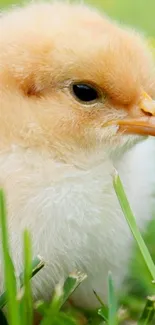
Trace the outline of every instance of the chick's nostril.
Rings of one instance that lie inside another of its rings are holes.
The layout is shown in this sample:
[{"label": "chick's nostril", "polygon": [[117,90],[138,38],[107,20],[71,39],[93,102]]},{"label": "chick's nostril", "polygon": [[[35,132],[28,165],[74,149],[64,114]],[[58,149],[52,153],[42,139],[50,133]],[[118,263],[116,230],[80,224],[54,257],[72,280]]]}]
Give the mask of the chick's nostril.
[{"label": "chick's nostril", "polygon": [[148,112],[143,109],[141,109],[142,113],[147,116],[152,116],[154,115],[150,112]]},{"label": "chick's nostril", "polygon": [[155,101],[151,99],[152,98],[146,99],[144,98],[139,104],[139,108],[144,115],[151,116],[155,116]]}]

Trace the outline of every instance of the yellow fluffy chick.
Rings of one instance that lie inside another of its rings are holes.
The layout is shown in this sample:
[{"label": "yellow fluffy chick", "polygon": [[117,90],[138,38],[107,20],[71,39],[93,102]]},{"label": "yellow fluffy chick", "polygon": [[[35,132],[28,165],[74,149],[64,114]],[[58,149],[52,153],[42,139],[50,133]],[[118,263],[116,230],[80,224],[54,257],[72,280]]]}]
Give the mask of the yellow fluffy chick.
[{"label": "yellow fluffy chick", "polygon": [[[26,227],[31,231],[33,242],[33,253],[42,255],[46,262],[46,266],[33,282],[34,297],[49,298],[56,283],[76,269],[87,273],[88,278],[72,296],[75,304],[93,308],[98,304],[93,292],[94,289],[106,303],[107,297],[106,285],[108,270],[112,271],[116,287],[119,289],[127,270],[132,244],[132,236],[123,215],[114,191],[112,181],[113,169],[117,169],[121,177],[138,224],[141,230],[151,217],[152,194],[155,182],[154,169],[155,145],[151,136],[155,135],[155,103],[153,99],[155,95],[155,71],[152,57],[143,38],[133,31],[121,26],[95,11],[81,4],[49,3],[38,3],[16,8],[2,14],[0,20],[0,183],[6,193],[11,247],[14,260],[18,273],[22,266],[22,232]],[[3,280],[1,276],[1,291],[3,287]]]}]

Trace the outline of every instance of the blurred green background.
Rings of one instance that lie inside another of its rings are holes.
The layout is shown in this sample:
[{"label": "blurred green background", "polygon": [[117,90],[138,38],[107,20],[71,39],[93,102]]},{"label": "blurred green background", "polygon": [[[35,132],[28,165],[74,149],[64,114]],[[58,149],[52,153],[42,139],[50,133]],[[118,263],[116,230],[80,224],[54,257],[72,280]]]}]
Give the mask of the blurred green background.
[{"label": "blurred green background", "polygon": [[[141,31],[144,31],[146,35],[149,39],[155,39],[155,0],[90,0],[86,0],[83,2],[93,5],[106,12],[112,17],[118,20],[123,23],[125,23],[134,27]],[[135,249],[134,258],[129,271],[129,276],[127,279],[126,284],[129,290],[129,295],[122,298],[123,305],[127,306],[130,314],[134,318],[139,311],[140,311],[146,295],[154,294],[155,290],[151,283],[149,274],[144,264],[141,256],[138,249]],[[144,237],[148,247],[150,251],[154,261],[155,261],[155,219],[150,224],[146,233]],[[24,2],[20,0],[0,0],[0,9],[5,8],[10,5]]]},{"label": "blurred green background", "polygon": [[[122,22],[124,22],[146,32],[149,37],[155,37],[155,0],[86,0],[83,2],[89,3],[101,9],[101,10],[105,10],[111,16],[117,19]],[[18,0],[0,0],[0,7],[2,8],[11,4],[14,4],[21,3],[24,1]]]}]

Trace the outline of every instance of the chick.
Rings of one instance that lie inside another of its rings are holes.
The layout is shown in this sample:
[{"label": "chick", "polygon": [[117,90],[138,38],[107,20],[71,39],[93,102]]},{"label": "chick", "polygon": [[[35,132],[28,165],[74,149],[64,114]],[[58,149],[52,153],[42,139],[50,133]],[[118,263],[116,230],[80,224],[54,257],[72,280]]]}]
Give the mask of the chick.
[{"label": "chick", "polygon": [[[97,303],[93,290],[97,292],[106,303],[107,299],[107,273],[111,270],[116,288],[119,290],[126,273],[131,254],[132,236],[123,215],[113,188],[112,178],[114,167],[119,172],[140,229],[144,229],[146,223],[151,217],[152,195],[155,183],[154,168],[155,146],[152,138],[155,134],[155,71],[152,56],[143,37],[134,31],[119,25],[100,13],[81,4],[60,3],[35,3],[3,13],[0,19],[0,142],[0,183],[6,193],[11,249],[17,272],[22,268],[22,232],[26,227],[31,231],[33,243],[33,253],[42,255],[46,262],[46,266],[33,282],[34,297],[48,299],[56,283],[74,270],[87,272],[88,278],[73,295],[73,303],[87,307],[96,307]],[[1,290],[3,287],[3,280],[1,276]]]}]

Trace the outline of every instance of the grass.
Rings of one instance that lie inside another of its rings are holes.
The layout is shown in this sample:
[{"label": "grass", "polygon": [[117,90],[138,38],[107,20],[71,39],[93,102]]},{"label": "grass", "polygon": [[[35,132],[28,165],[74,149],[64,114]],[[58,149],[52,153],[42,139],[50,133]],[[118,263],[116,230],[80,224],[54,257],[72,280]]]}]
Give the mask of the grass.
[{"label": "grass", "polygon": [[123,212],[125,216],[130,228],[133,235],[137,243],[141,253],[146,263],[146,265],[147,267],[150,272],[152,279],[152,281],[155,281],[155,265],[153,262],[148,250],[142,237],[137,227],[135,219],[133,215],[128,201],[127,201],[125,193],[119,177],[116,172],[116,174],[114,178],[114,187],[121,206]]}]

